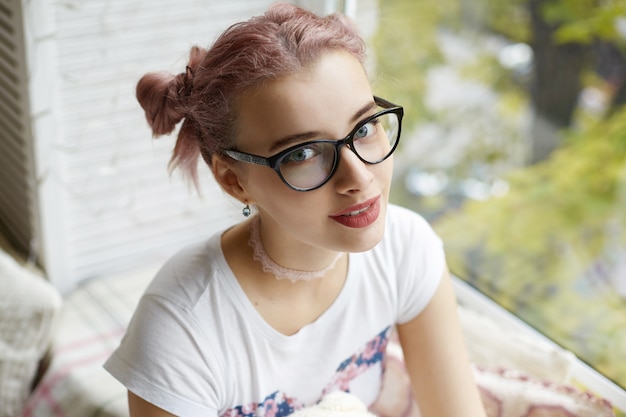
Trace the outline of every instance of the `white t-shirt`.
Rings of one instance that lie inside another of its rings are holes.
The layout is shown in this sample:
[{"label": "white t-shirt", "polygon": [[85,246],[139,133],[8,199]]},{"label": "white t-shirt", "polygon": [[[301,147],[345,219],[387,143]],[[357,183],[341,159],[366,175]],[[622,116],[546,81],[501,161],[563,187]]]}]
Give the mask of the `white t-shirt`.
[{"label": "white t-shirt", "polygon": [[345,284],[334,303],[315,321],[291,336],[284,335],[267,324],[246,296],[227,264],[220,246],[220,233],[205,242],[182,250],[164,265],[144,294],[120,346],[106,362],[105,368],[135,394],[177,416],[281,417],[320,400],[324,394],[337,390],[349,391],[369,405],[375,401],[380,389],[384,353],[393,325],[409,321],[418,315],[431,299],[442,277],[445,264],[442,243],[422,217],[406,209],[391,205],[388,209],[386,230],[382,241],[371,251],[349,254],[349,271]]}]

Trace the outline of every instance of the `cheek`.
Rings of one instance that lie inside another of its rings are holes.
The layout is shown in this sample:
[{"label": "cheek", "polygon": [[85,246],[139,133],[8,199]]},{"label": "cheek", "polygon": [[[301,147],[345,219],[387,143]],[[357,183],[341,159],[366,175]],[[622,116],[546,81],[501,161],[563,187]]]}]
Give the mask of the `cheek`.
[{"label": "cheek", "polygon": [[250,198],[250,203],[257,205],[258,209],[264,211],[278,221],[283,216],[287,216],[292,213],[302,213],[310,209],[314,201],[310,201],[306,192],[298,192],[288,187],[272,169],[263,167],[257,167],[261,169],[249,170],[247,175],[245,187],[246,193]]},{"label": "cheek", "polygon": [[379,164],[373,166],[375,176],[379,182],[382,187],[386,188],[390,188],[393,175],[394,168],[393,155],[386,160]]},{"label": "cheek", "polygon": [[274,170],[268,167],[258,165],[246,164],[247,166],[242,169],[241,176],[241,183],[246,192],[249,196],[251,200],[260,201],[265,197],[272,196],[283,191],[283,188],[287,189],[287,187],[282,181]]},{"label": "cheek", "polygon": [[273,229],[278,233],[305,242],[319,242],[322,236],[327,219],[326,214],[330,205],[326,197],[319,195],[309,195],[288,189],[284,184],[283,187],[288,190],[261,196],[257,206],[264,219],[270,220],[274,225]]}]

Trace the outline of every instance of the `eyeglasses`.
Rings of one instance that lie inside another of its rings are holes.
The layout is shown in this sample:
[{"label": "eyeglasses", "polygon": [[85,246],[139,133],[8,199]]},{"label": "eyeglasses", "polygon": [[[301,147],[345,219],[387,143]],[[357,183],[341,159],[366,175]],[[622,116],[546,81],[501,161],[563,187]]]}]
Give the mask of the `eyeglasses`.
[{"label": "eyeglasses", "polygon": [[340,148],[346,145],[363,162],[367,164],[377,164],[387,159],[394,151],[399,143],[401,128],[401,124],[404,112],[403,108],[381,98],[375,96],[374,101],[380,107],[384,109],[359,122],[347,136],[340,140],[329,140],[323,139],[311,141],[295,145],[267,158],[233,150],[223,150],[224,154],[238,161],[271,167],[286,185],[297,191],[309,191],[319,188],[329,181],[337,169],[340,159]]}]

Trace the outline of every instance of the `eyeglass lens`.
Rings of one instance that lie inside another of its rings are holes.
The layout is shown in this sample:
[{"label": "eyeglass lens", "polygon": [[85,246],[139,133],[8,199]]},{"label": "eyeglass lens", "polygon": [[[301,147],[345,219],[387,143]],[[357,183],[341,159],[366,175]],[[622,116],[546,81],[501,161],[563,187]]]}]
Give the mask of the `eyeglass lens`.
[{"label": "eyeglass lens", "polygon": [[[304,144],[285,155],[278,162],[279,171],[285,181],[295,188],[301,190],[305,190],[315,188],[325,182],[331,174],[336,163],[338,150],[335,142],[316,142]],[[352,140],[353,150],[359,158],[368,163],[375,164],[387,158],[392,152],[398,140],[399,123],[398,116],[394,113],[384,113],[357,126],[353,132]]]}]

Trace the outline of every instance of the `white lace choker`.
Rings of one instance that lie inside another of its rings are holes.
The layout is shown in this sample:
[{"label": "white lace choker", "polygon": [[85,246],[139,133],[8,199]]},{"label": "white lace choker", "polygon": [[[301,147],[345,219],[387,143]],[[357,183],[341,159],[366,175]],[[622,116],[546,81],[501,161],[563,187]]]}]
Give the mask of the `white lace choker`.
[{"label": "white lace choker", "polygon": [[259,227],[260,219],[258,215],[252,221],[248,243],[253,249],[253,259],[261,263],[263,271],[273,274],[277,279],[287,279],[294,283],[300,281],[308,281],[325,276],[327,272],[333,269],[343,254],[340,251],[329,266],[321,270],[313,271],[300,270],[290,269],[282,266],[273,261],[266,252],[260,237]]}]

